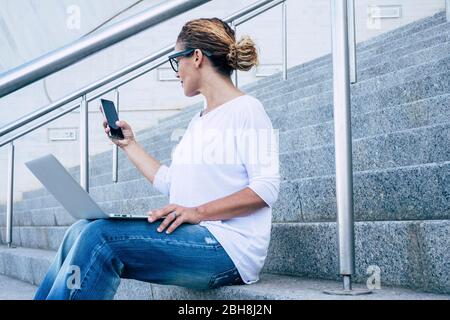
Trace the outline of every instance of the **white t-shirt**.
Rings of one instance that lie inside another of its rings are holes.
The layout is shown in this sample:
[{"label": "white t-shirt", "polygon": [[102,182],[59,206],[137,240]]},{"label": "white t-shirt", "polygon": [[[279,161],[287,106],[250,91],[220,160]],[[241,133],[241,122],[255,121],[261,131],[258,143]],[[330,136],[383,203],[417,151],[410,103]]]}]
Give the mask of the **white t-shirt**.
[{"label": "white t-shirt", "polygon": [[272,207],[278,196],[280,180],[279,171],[278,135],[259,100],[249,95],[244,95],[228,101],[202,116],[199,111],[191,121],[181,140],[172,153],[172,162],[169,168],[163,164],[155,175],[153,186],[162,193],[170,197],[170,203],[190,207],[194,207],[229,195],[249,187],[269,205],[244,216],[220,221],[203,221],[199,224],[205,226],[217,239],[235,264],[245,284],[257,282],[266,257],[270,239],[272,215]]}]

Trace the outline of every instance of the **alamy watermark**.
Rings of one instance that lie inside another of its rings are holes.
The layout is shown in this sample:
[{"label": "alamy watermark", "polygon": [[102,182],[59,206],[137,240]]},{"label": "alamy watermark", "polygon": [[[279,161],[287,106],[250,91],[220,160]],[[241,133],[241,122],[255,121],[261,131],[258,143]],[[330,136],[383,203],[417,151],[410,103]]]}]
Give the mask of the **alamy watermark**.
[{"label": "alamy watermark", "polygon": [[71,275],[68,277],[66,282],[67,288],[71,290],[76,289],[80,289],[81,287],[81,272],[80,267],[75,265],[70,265],[67,273]]},{"label": "alamy watermark", "polygon": [[381,269],[379,266],[375,265],[370,265],[366,270],[366,274],[369,275],[369,276],[366,282],[367,288],[370,290],[380,290],[381,288]]},{"label": "alamy watermark", "polygon": [[66,23],[66,27],[70,30],[80,30],[81,28],[81,8],[77,5],[69,5],[66,10],[67,16]]},{"label": "alamy watermark", "polygon": [[176,129],[171,136],[171,141],[177,141],[182,136],[181,142],[172,149],[172,163],[179,165],[195,165],[199,164],[214,165],[238,165],[244,163],[258,171],[257,174],[272,173],[278,170],[279,166],[279,130],[269,128],[253,129],[228,129],[222,130],[211,128],[204,128],[201,125],[195,126],[184,134],[184,131]]}]

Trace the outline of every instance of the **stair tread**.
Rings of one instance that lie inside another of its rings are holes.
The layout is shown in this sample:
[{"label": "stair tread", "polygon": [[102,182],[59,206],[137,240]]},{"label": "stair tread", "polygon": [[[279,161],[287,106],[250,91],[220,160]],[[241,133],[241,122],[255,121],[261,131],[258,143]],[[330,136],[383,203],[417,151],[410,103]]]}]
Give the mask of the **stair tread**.
[{"label": "stair tread", "polygon": [[[450,95],[446,78],[450,73],[450,61],[446,54],[450,44],[450,25],[441,13],[359,44],[360,81],[352,86],[354,122],[355,161],[355,198],[356,270],[353,278],[361,289],[365,284],[367,264],[375,262],[383,268],[383,283],[405,288],[383,286],[371,295],[354,297],[330,296],[323,294],[324,289],[339,289],[335,243],[334,170],[330,163],[333,154],[332,133],[332,83],[326,72],[331,66],[331,55],[326,55],[288,70],[289,80],[278,84],[281,72],[241,88],[261,99],[269,115],[282,130],[285,149],[280,154],[291,169],[282,177],[280,201],[274,209],[273,233],[267,261],[259,282],[252,285],[234,286],[203,292],[172,286],[165,286],[130,280],[123,281],[116,298],[169,299],[450,299],[447,275],[442,273],[448,258],[444,248],[449,246],[447,235],[450,224],[445,185],[450,160],[445,148],[423,148],[421,152],[412,151],[411,146],[436,145],[445,141],[449,123],[438,118],[446,119],[446,97]],[[0,276],[0,297],[30,297],[35,287],[26,283],[38,283],[53,258],[66,228],[72,223],[65,212],[45,195],[17,205],[15,229],[21,241],[12,242],[25,247],[10,249],[0,245],[0,271],[8,277]],[[110,167],[109,151],[91,156],[94,198],[108,212],[112,210],[142,210],[150,206],[158,206],[167,198],[159,194],[146,194],[152,187],[140,188],[146,181],[143,177],[136,179],[135,167],[121,168],[123,180],[117,185],[112,184],[110,170],[105,174],[96,167]],[[165,142],[173,127],[185,127],[196,110],[200,110],[202,103],[197,103],[149,128],[137,132],[137,136],[147,143],[145,147],[168,164],[168,148],[154,149]],[[120,189],[106,198],[101,193]],[[0,207],[0,218],[4,219],[5,206]],[[448,294],[424,293],[413,290],[437,292]],[[143,189],[138,195],[131,192],[138,188]],[[323,112],[319,118],[312,111]],[[72,174],[77,170],[77,166],[69,169]],[[23,283],[8,276],[24,279]],[[127,193],[119,193],[131,186]],[[403,106],[405,111],[396,113]],[[306,130],[304,124],[312,125]],[[311,165],[314,161],[322,165]],[[297,141],[300,136],[304,143]]]},{"label": "stair tread", "polygon": [[11,278],[6,276],[0,275],[0,300],[31,300],[34,296],[35,290],[36,292],[37,287],[33,285],[23,281]]},{"label": "stair tread", "polygon": [[[311,279],[286,275],[281,275],[262,273],[259,282],[250,285],[228,286],[213,290],[201,291],[168,285],[151,284],[151,290],[148,290],[148,299],[245,299],[262,299],[305,300],[316,299],[320,300],[337,299],[377,300],[381,299],[396,300],[415,300],[419,299],[440,300],[450,300],[450,295],[446,295],[422,292],[401,288],[383,286],[378,290],[373,290],[372,294],[357,296],[334,296],[323,293],[324,290],[337,289],[341,286],[340,282],[335,281]],[[0,299],[30,299],[37,287],[22,281],[0,275]],[[55,255],[54,251],[36,249],[20,248],[10,249],[0,245],[0,253],[5,252],[20,256],[31,256],[40,259],[49,259]],[[138,281],[134,281],[125,290],[130,291],[138,289],[146,288],[148,284]],[[123,289],[119,288],[119,297],[127,297]],[[364,285],[356,284],[355,289],[365,289]]]}]

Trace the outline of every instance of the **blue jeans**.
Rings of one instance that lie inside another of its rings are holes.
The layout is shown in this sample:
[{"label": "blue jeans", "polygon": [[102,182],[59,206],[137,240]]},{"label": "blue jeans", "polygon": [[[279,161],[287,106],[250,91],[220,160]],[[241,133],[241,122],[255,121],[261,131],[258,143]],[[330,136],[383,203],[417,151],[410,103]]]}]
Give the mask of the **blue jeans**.
[{"label": "blue jeans", "polygon": [[218,241],[204,226],[187,224],[181,224],[172,234],[160,233],[156,230],[162,220],[150,223],[146,220],[102,220],[79,220],[68,229],[53,262],[34,296],[36,300],[51,299],[61,300],[72,299],[113,299],[122,278],[134,279],[159,284],[175,285],[195,289],[211,289],[226,285],[244,284],[234,264]]}]

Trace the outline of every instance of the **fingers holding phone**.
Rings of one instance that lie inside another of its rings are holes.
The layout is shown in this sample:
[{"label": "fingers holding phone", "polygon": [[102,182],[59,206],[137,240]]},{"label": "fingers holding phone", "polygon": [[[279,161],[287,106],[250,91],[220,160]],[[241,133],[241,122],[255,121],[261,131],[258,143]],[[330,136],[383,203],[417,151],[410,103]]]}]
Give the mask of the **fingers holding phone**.
[{"label": "fingers holding phone", "polygon": [[130,144],[135,142],[135,137],[132,129],[130,125],[126,122],[121,120],[122,121],[116,121],[116,126],[120,128],[123,134],[124,138],[119,140],[117,139],[112,138],[113,143],[115,143],[120,147],[125,147],[129,145]]},{"label": "fingers holding phone", "polygon": [[130,125],[124,121],[119,121],[115,107],[113,102],[108,100],[101,99],[101,104],[99,108],[103,115],[103,127],[105,132],[110,140],[119,147],[123,148],[127,146],[131,143],[135,142],[135,137]]}]

